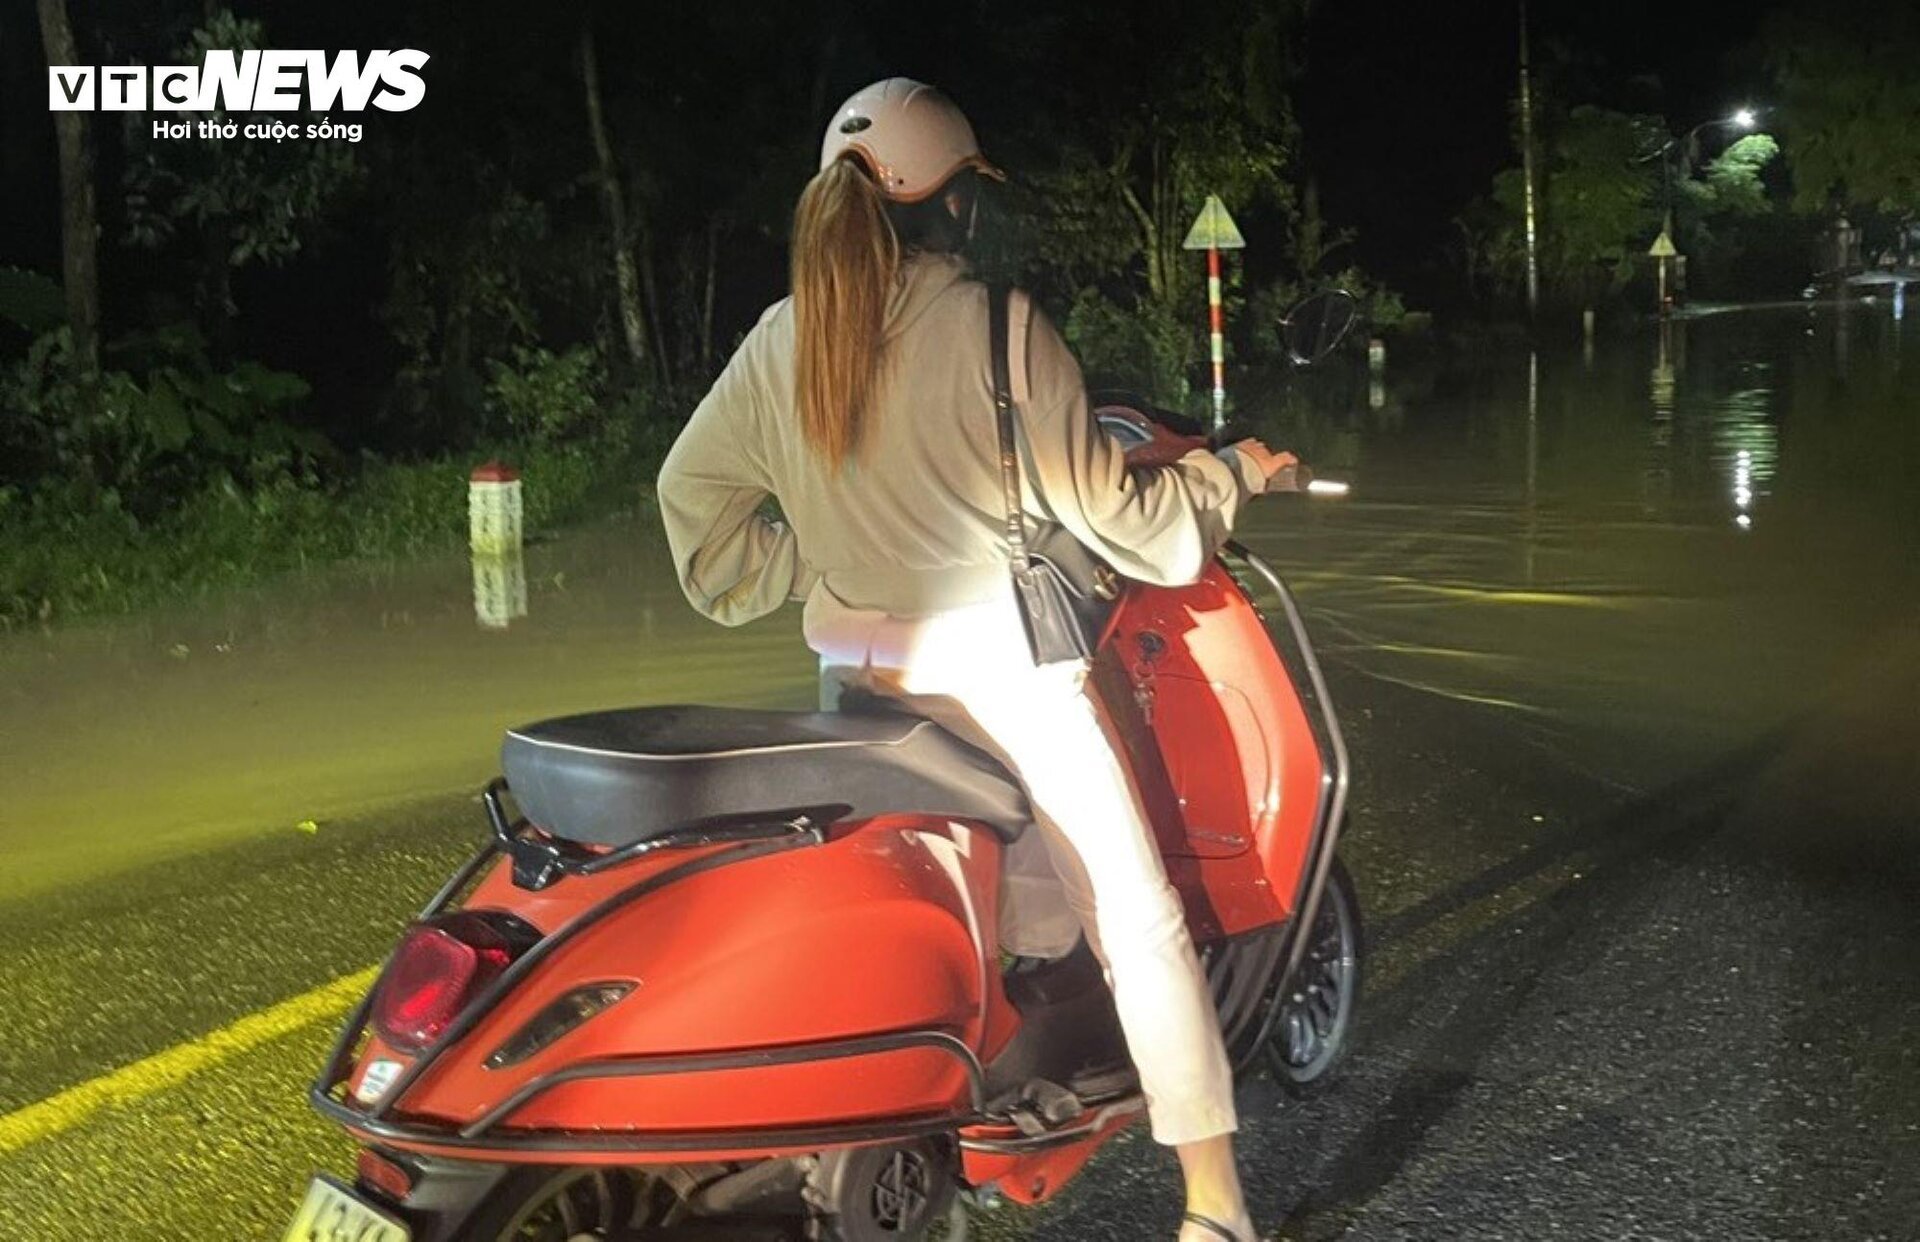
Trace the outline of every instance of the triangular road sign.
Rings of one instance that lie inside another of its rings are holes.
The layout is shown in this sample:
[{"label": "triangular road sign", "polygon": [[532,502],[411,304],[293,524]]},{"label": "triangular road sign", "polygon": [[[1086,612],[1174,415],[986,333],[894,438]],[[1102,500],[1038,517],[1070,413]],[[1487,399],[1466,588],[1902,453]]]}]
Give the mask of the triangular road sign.
[{"label": "triangular road sign", "polygon": [[1183,243],[1183,248],[1188,250],[1229,249],[1245,248],[1245,241],[1224,205],[1217,195],[1209,195]]},{"label": "triangular road sign", "polygon": [[1647,252],[1649,256],[1658,258],[1665,257],[1675,257],[1678,253],[1668,229],[1663,228],[1649,248]]}]

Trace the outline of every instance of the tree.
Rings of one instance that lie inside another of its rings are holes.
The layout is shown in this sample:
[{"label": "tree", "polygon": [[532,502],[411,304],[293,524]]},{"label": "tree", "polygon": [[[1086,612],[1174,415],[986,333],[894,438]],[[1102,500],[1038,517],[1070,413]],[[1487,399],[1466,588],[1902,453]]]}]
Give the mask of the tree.
[{"label": "tree", "polygon": [[1178,52],[1158,46],[1152,70],[1139,74],[1124,92],[1096,89],[1095,100],[1110,109],[1085,130],[1065,133],[1050,162],[1060,170],[1035,176],[1044,215],[1035,223],[1050,239],[1049,260],[1067,269],[1109,267],[1117,251],[1140,266],[1148,298],[1166,307],[1181,304],[1201,286],[1199,269],[1180,248],[1190,222],[1207,195],[1216,193],[1236,212],[1263,205],[1290,216],[1294,196],[1288,176],[1298,143],[1290,102],[1292,45],[1306,4],[1227,5],[1183,18]]},{"label": "tree", "polygon": [[[93,150],[87,111],[61,111],[54,113],[59,161],[64,289],[74,362],[83,392],[93,394],[97,390],[99,375],[99,287],[97,267],[98,229]],[[49,66],[80,64],[65,0],[38,0],[38,16]]]},{"label": "tree", "polygon": [[[1539,245],[1541,276],[1549,292],[1560,300],[1588,306],[1619,288],[1632,274],[1644,245],[1658,226],[1658,167],[1644,157],[1666,139],[1659,122],[1591,106],[1578,106],[1551,124],[1541,171]],[[1524,249],[1517,240],[1524,216],[1522,171],[1514,167],[1498,174],[1493,188],[1494,212],[1474,215],[1480,226],[1479,245],[1485,264],[1513,287],[1523,278]]]},{"label": "tree", "polygon": [[[146,250],[162,250],[183,239],[193,247],[196,259],[196,301],[210,338],[224,350],[236,308],[232,292],[233,271],[255,264],[277,267],[302,251],[311,227],[325,218],[360,173],[353,147],[336,141],[172,140],[153,138],[149,113],[128,113],[124,144],[128,159],[124,175],[127,241]],[[173,56],[179,63],[200,63],[208,50],[266,47],[264,24],[216,7]],[[218,110],[206,118],[218,122],[229,118]]]},{"label": "tree", "polygon": [[596,174],[607,213],[622,335],[630,363],[637,374],[645,369],[650,352],[641,304],[640,282],[625,197],[606,124],[599,77],[599,65],[589,7],[581,23],[579,49],[588,122],[596,163]]},{"label": "tree", "polygon": [[1906,213],[1920,210],[1920,76],[1913,67],[1920,61],[1920,15],[1909,5],[1852,6],[1823,3],[1774,15],[1763,28],[1761,48],[1778,84],[1778,113],[1785,155],[1794,179],[1796,208],[1821,212],[1836,203]]},{"label": "tree", "polygon": [[[994,148],[1024,175],[1000,197],[1005,203],[980,266],[1027,282],[1070,303],[1064,330],[1095,378],[1149,388],[1164,402],[1181,402],[1203,347],[1205,265],[1181,248],[1191,222],[1208,194],[1218,194],[1251,234],[1269,240],[1264,253],[1283,256],[1293,228],[1298,137],[1291,95],[1300,78],[1300,44],[1308,0],[1232,1],[1183,11],[1143,40],[1136,24],[1114,20],[1098,7],[1009,5],[994,19],[1005,40],[992,76],[1030,83],[1017,97],[1018,114],[1001,119]],[[1238,263],[1226,272],[1230,303],[1238,297]]]},{"label": "tree", "polygon": [[1770,206],[1762,173],[1780,153],[1779,143],[1770,134],[1756,133],[1743,136],[1710,162],[1698,177],[1687,178],[1681,191],[1700,217],[1762,215]]}]

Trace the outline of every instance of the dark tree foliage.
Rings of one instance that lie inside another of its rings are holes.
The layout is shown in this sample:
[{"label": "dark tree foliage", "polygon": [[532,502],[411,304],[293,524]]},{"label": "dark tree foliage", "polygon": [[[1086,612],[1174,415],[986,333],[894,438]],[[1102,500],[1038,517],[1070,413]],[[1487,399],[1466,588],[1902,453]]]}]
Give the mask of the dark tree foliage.
[{"label": "dark tree foliage", "polygon": [[[419,48],[430,52],[425,102],[409,113],[358,113],[363,141],[267,143],[153,137],[153,113],[85,114],[79,136],[102,145],[101,166],[81,179],[100,193],[107,408],[93,412],[67,375],[91,350],[47,339],[6,380],[6,400],[28,410],[10,434],[27,439],[0,483],[92,472],[149,508],[213,475],[242,481],[278,469],[334,471],[363,451],[419,455],[503,437],[634,437],[673,427],[762,308],[785,292],[785,237],[793,202],[813,170],[823,118],[852,89],[894,72],[937,82],[963,104],[1013,183],[993,194],[976,261],[1035,286],[1095,366],[1178,397],[1197,361],[1205,301],[1201,261],[1179,245],[1204,195],[1220,193],[1256,241],[1249,267],[1232,272],[1235,304],[1266,283],[1289,291],[1320,275],[1344,237],[1310,210],[1301,218],[1294,104],[1309,0],[1230,0],[1197,8],[990,1],[906,10],[870,3],[714,1],[694,6],[485,3],[274,5],[246,0],[92,0],[74,11],[78,63],[181,63],[208,47]],[[183,377],[199,375],[205,392],[231,390],[237,374],[264,386],[224,414],[177,395]],[[300,435],[234,434],[255,413]],[[206,468],[129,469],[160,452]]]},{"label": "dark tree foliage", "polygon": [[1874,208],[1900,214],[1920,211],[1920,44],[1920,10],[1908,4],[1843,3],[1797,4],[1773,15],[1763,28],[1762,49],[1778,85],[1783,147],[1794,174],[1796,206],[1817,212],[1838,205]]}]

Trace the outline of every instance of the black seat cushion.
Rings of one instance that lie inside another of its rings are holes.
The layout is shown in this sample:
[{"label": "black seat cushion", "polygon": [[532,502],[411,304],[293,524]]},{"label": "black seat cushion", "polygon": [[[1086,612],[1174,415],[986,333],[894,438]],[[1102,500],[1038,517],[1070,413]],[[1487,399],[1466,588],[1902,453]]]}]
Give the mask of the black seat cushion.
[{"label": "black seat cushion", "polygon": [[928,720],[896,711],[861,713],[786,712],[698,706],[661,706],[607,711],[560,718],[509,731],[502,749],[503,770],[515,799],[530,822],[565,840],[619,847],[698,825],[825,807],[845,808],[845,817],[865,818],[887,812],[912,812],[982,822],[1010,839],[1023,829],[1030,815],[1024,792],[1002,764]]}]

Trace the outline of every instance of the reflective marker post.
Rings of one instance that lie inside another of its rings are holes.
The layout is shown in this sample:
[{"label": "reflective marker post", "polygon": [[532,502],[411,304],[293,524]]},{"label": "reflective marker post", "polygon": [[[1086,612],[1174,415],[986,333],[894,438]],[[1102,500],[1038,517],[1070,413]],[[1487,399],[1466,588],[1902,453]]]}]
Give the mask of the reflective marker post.
[{"label": "reflective marker post", "polygon": [[1210,352],[1213,386],[1212,390],[1216,430],[1224,424],[1224,358],[1223,319],[1219,251],[1217,247],[1208,247],[1209,283]]},{"label": "reflective marker post", "polygon": [[1213,385],[1214,425],[1217,432],[1224,424],[1224,326],[1220,250],[1245,248],[1244,239],[1218,196],[1209,195],[1183,243],[1183,248],[1189,250],[1206,250],[1208,257],[1210,352]]},{"label": "reflective marker post", "polygon": [[469,507],[471,550],[478,555],[501,555],[518,552],[521,546],[523,509],[520,476],[516,469],[496,461],[489,461],[473,470],[470,476]]},{"label": "reflective marker post", "polygon": [[505,630],[513,620],[527,615],[527,592],[522,554],[523,526],[523,503],[519,471],[497,461],[490,461],[474,469],[470,475],[469,510],[475,614],[483,629]]}]

